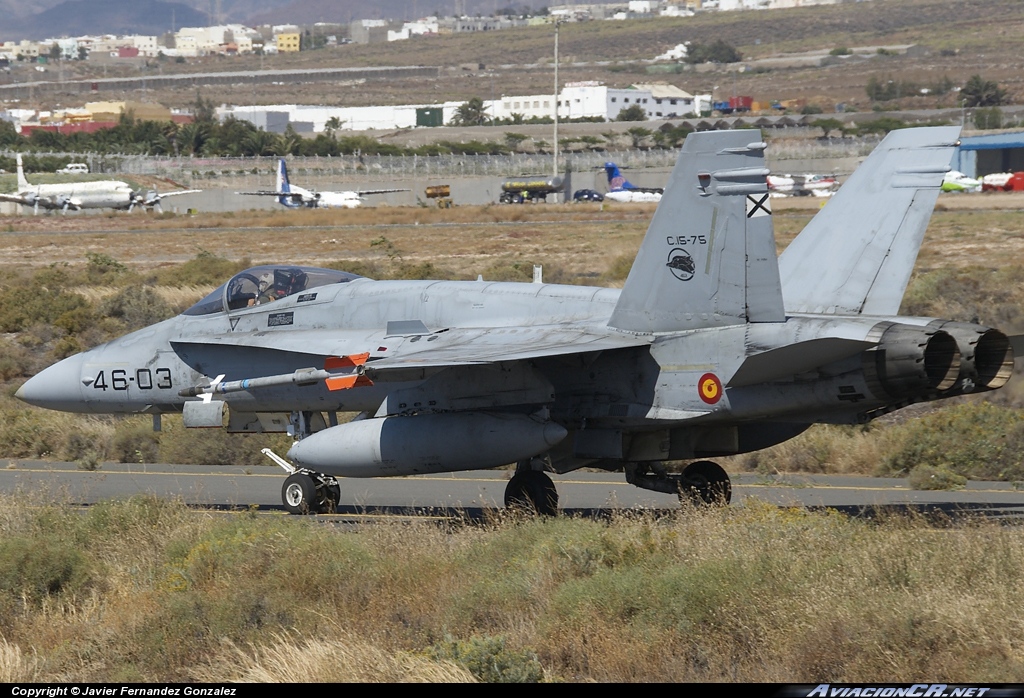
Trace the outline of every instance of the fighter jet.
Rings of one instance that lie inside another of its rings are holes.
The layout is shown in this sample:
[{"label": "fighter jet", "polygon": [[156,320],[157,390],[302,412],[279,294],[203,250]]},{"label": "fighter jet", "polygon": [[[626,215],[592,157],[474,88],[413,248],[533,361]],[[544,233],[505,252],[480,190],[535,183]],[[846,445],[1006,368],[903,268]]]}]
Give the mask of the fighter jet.
[{"label": "fighter jet", "polygon": [[609,189],[604,196],[608,200],[627,203],[636,202],[659,202],[663,195],[663,188],[647,188],[635,186],[624,177],[616,164],[612,162],[606,162],[603,166],[607,176]]},{"label": "fighter jet", "polygon": [[[730,501],[730,477],[712,458],[754,451],[788,440],[815,423],[861,424],[910,404],[996,389],[1008,382],[1014,361],[1008,336],[983,325],[896,315],[959,133],[954,126],[893,131],[780,257],[776,256],[763,141],[754,130],[699,132],[688,136],[623,289],[476,281],[376,281],[337,271],[283,264],[257,267],[237,274],[182,315],[61,361],[24,383],[16,396],[33,405],[74,412],[155,414],[182,412],[187,427],[223,427],[236,432],[287,431],[296,439],[286,455],[267,453],[289,473],[282,486],[283,506],[292,513],[331,511],[340,499],[341,478],[412,475],[516,465],[505,491],[505,504],[556,514],[558,493],[548,473],[564,474],[585,466],[621,471],[633,485],[707,503]],[[679,473],[664,464],[689,460]]]},{"label": "fighter jet", "polygon": [[201,190],[180,190],[161,194],[154,190],[134,190],[128,183],[118,180],[109,180],[54,184],[29,184],[24,172],[21,153],[16,155],[18,192],[11,194],[0,194],[0,200],[16,203],[33,208],[34,214],[38,214],[40,208],[45,210],[76,211],[84,209],[107,208],[132,211],[137,206],[162,211],[160,201],[166,197],[199,192]]},{"label": "fighter jet", "polygon": [[341,191],[337,192],[329,191],[317,192],[308,190],[290,183],[285,158],[279,159],[276,177],[276,189],[250,192],[236,192],[236,194],[254,196],[272,196],[277,198],[279,204],[288,208],[356,208],[363,204],[366,196],[380,194],[410,191],[406,189],[382,189]]}]

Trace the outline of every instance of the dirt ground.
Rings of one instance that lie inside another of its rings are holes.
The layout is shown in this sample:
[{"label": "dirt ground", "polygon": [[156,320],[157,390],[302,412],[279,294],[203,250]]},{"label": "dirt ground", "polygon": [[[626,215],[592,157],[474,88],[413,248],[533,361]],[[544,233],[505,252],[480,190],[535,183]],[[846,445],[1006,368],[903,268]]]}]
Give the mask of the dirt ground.
[{"label": "dirt ground", "polygon": [[[592,279],[601,285],[616,261],[628,263],[635,254],[655,208],[652,204],[610,205],[551,205],[528,207],[466,206],[445,210],[414,208],[291,211],[269,214],[197,214],[193,216],[166,214],[47,215],[0,218],[0,267],[85,264],[87,252],[103,253],[140,271],[183,262],[204,251],[233,260],[248,259],[254,263],[287,262],[316,265],[338,260],[386,261],[385,248],[408,264],[427,262],[470,278],[499,266],[543,264],[548,272]],[[1024,193],[942,194],[917,266],[986,266],[999,269],[1024,257]],[[820,198],[773,198],[776,236],[781,250],[824,204]]]}]

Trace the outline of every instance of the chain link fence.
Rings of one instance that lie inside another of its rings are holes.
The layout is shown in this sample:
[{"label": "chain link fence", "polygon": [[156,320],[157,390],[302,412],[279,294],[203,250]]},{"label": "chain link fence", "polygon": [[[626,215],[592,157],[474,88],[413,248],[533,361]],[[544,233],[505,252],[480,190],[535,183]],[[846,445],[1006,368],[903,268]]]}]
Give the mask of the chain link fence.
[{"label": "chain link fence", "polygon": [[[304,184],[336,179],[364,179],[369,182],[384,182],[395,179],[449,177],[508,177],[551,173],[553,156],[549,153],[514,153],[505,155],[479,155],[450,154],[430,156],[406,155],[345,155],[334,157],[306,157],[286,156],[290,177]],[[186,187],[252,187],[273,188],[279,158],[275,156],[253,157],[173,157],[114,154],[51,153],[35,152],[40,156],[51,156],[88,164],[91,172],[168,179]],[[831,159],[867,156],[879,141],[879,137],[823,139],[808,138],[782,138],[771,141],[768,151],[769,163],[778,163],[777,170],[787,160]],[[598,169],[608,160],[626,169],[669,169],[675,164],[679,151],[675,149],[628,149],[630,150],[565,152],[560,154],[560,171],[584,171]],[[14,152],[2,153],[13,158]]]}]

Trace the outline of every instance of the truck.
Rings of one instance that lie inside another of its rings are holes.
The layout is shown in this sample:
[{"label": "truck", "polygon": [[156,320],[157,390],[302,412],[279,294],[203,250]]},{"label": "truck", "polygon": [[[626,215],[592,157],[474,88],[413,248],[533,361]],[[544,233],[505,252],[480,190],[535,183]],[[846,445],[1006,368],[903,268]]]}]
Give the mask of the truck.
[{"label": "truck", "polygon": [[713,101],[712,106],[713,110],[717,111],[723,114],[727,114],[747,112],[751,111],[754,99],[750,96],[734,96],[725,101]]},{"label": "truck", "polygon": [[556,194],[562,191],[564,186],[562,178],[557,176],[549,177],[537,176],[539,177],[528,177],[506,180],[501,185],[502,193],[499,199],[499,203],[521,203],[546,201],[549,194]]}]

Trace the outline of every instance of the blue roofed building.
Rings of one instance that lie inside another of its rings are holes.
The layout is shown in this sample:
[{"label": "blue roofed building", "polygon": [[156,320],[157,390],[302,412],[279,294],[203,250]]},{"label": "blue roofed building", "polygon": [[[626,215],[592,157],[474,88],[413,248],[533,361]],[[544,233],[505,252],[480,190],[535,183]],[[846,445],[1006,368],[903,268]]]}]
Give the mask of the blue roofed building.
[{"label": "blue roofed building", "polygon": [[1024,171],[1024,131],[989,135],[963,137],[960,145],[955,151],[951,166],[953,170],[957,170],[972,178],[979,178],[989,174],[1007,172]]}]

